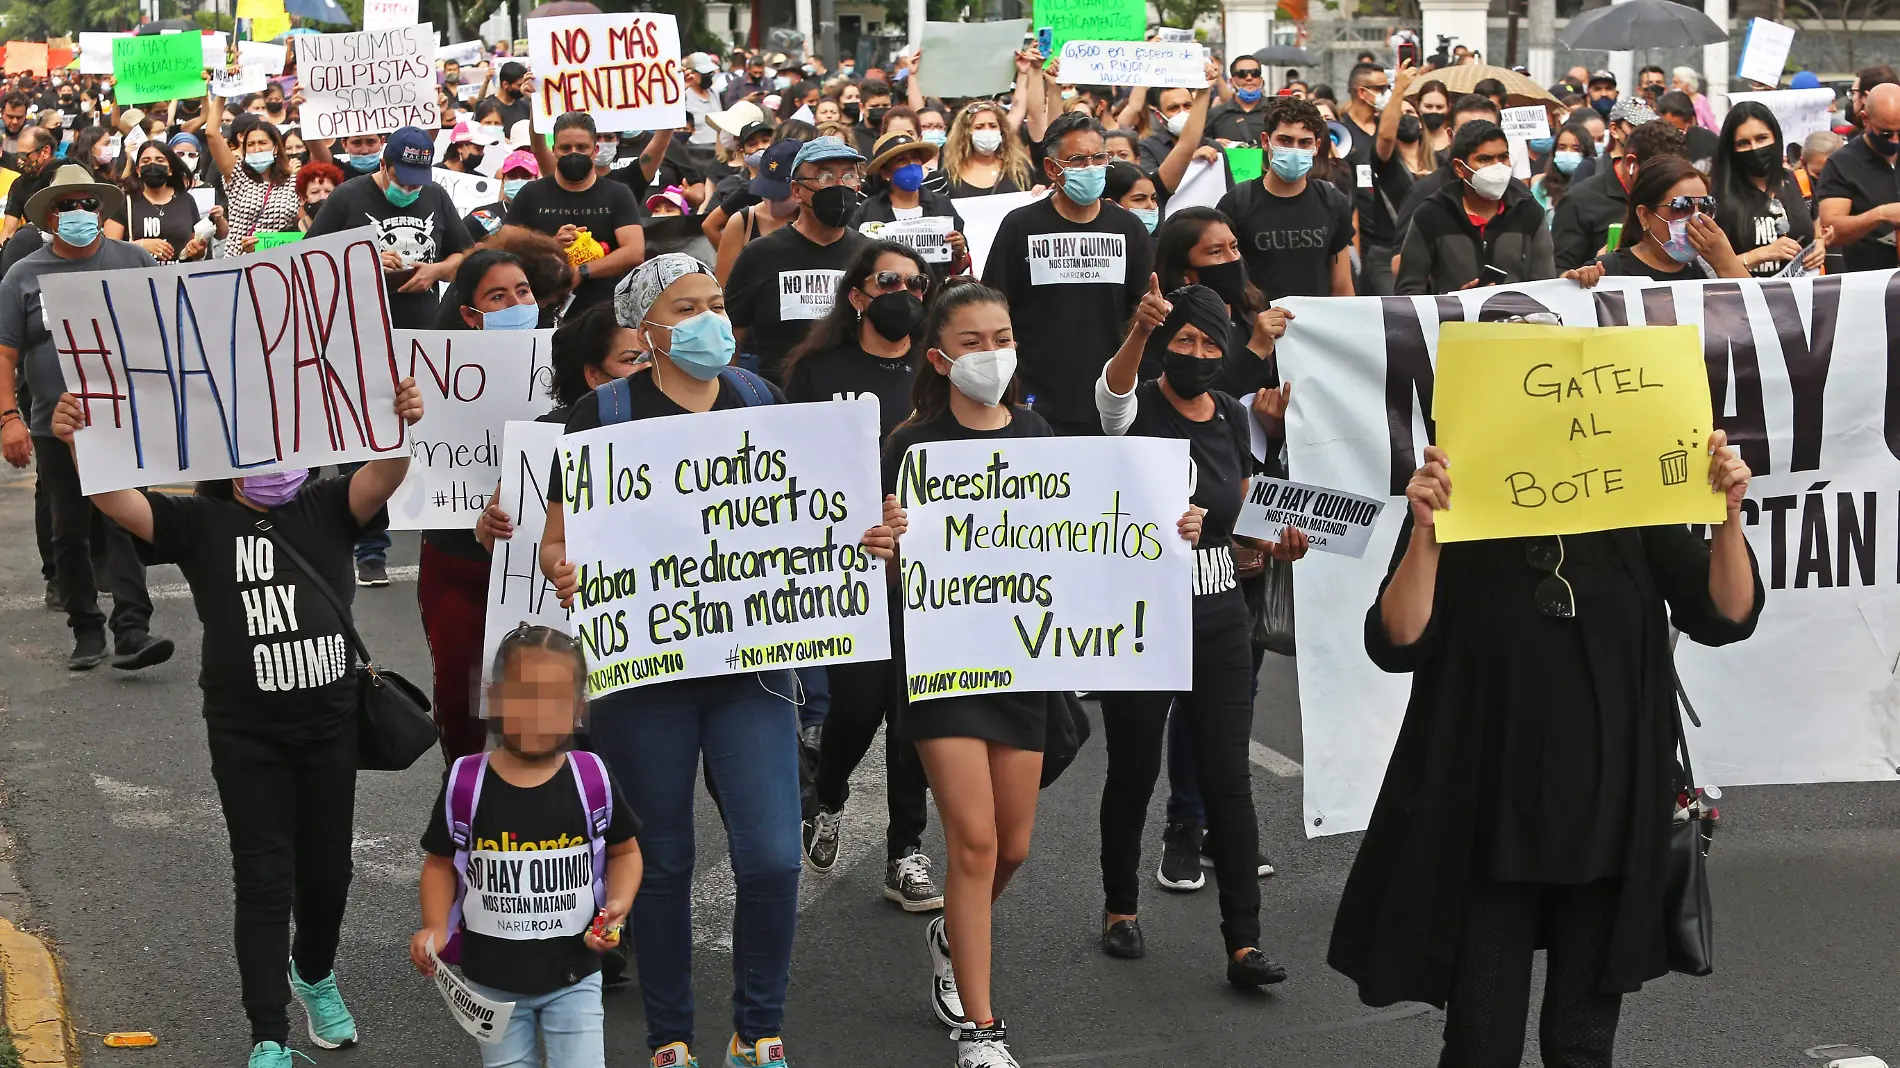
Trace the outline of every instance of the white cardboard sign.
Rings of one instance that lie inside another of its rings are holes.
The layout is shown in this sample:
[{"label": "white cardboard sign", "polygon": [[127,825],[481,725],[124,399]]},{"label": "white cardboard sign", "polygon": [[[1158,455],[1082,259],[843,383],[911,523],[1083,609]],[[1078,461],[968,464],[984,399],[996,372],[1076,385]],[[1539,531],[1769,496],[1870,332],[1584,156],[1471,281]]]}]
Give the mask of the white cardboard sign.
[{"label": "white cardboard sign", "polygon": [[390,132],[406,125],[432,130],[441,125],[434,72],[436,35],[432,26],[425,24],[385,30],[294,37],[300,83],[306,95],[301,110],[303,132],[309,137],[330,138]]},{"label": "white cardboard sign", "polygon": [[419,21],[419,0],[364,0],[362,22],[362,28],[367,31],[399,28],[415,24]]},{"label": "white cardboard sign", "polygon": [[85,31],[78,33],[79,73],[109,75],[113,73],[112,60],[112,42],[115,38],[132,36],[128,33]]},{"label": "white cardboard sign", "polygon": [[533,99],[537,129],[552,129],[553,119],[566,112],[589,112],[601,132],[682,128],[687,125],[679,33],[675,16],[648,11],[610,14],[545,17],[528,20],[529,64],[537,77]]},{"label": "white cardboard sign", "polygon": [[1738,63],[1737,76],[1743,79],[1778,88],[1796,32],[1795,28],[1757,17],[1751,19]]},{"label": "white cardboard sign", "polygon": [[1248,493],[1235,526],[1235,534],[1277,543],[1289,525],[1297,528],[1307,535],[1312,549],[1356,558],[1362,557],[1386,501],[1256,474],[1250,480]]},{"label": "white cardboard sign", "polygon": [[1069,40],[1063,46],[1060,59],[1063,80],[1072,84],[1094,84],[1124,86],[1201,89],[1206,87],[1206,47],[1193,42],[1149,41],[1095,41]]},{"label": "white cardboard sign", "polygon": [[[484,631],[484,650],[498,649],[501,638],[523,623],[568,631],[569,612],[560,606],[554,587],[539,568],[539,548],[546,522],[548,480],[563,429],[560,423],[532,421],[509,421],[502,431],[501,474],[497,503],[513,524],[512,537],[495,541],[492,553]],[[489,657],[483,657],[484,680],[490,668]]]},{"label": "white cardboard sign", "polygon": [[516,1002],[498,1002],[476,993],[440,959],[431,939],[428,943],[429,956],[434,965],[433,982],[459,1026],[478,1041],[491,1044],[500,1042],[506,1032]]}]

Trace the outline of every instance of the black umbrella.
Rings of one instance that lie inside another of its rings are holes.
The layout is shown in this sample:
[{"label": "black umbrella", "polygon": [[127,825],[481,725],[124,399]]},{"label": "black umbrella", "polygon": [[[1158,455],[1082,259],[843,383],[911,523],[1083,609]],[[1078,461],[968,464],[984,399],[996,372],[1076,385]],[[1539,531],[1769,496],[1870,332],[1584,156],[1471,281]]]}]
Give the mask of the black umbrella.
[{"label": "black umbrella", "polygon": [[1252,54],[1262,65],[1281,66],[1301,65],[1306,66],[1317,63],[1317,57],[1303,49],[1293,45],[1270,45]]},{"label": "black umbrella", "polygon": [[1670,0],[1628,0],[1582,13],[1570,22],[1558,39],[1568,48],[1579,50],[1627,51],[1657,47],[1704,45],[1728,40],[1727,30],[1699,10]]}]

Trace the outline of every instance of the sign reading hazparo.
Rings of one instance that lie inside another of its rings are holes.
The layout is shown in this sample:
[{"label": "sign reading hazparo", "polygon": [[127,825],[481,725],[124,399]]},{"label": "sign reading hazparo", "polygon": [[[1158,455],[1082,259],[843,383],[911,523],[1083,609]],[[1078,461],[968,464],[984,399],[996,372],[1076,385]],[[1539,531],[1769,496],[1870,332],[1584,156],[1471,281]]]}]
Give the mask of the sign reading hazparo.
[{"label": "sign reading hazparo", "polygon": [[862,400],[752,407],[626,422],[565,435],[559,453],[567,558],[577,565],[579,584],[571,628],[587,656],[589,696],[678,679],[889,658],[888,610],[883,565],[860,545],[865,531],[882,524],[876,401]]},{"label": "sign reading hazparo", "polygon": [[912,702],[979,692],[1070,690],[1176,690],[1192,686],[1192,551],[1175,528],[1190,498],[1187,442],[1130,436],[1126,438],[1037,438],[937,442],[912,446],[900,468],[897,493],[910,521],[901,549],[906,633],[930,637],[906,644],[907,691]]},{"label": "sign reading hazparo", "polygon": [[686,124],[679,34],[675,16],[648,12],[535,18],[529,21],[529,63],[540,81],[532,95],[538,129],[551,129],[554,118],[566,112],[590,112],[601,132],[681,128]]},{"label": "sign reading hazparo", "polygon": [[1707,441],[1714,423],[1700,335],[1696,327],[1569,327],[1445,322],[1440,328],[1434,409],[1439,441],[1454,466],[1455,505],[1435,519],[1440,542],[1571,533],[1672,523],[1720,523],[1726,507],[1709,486]]}]

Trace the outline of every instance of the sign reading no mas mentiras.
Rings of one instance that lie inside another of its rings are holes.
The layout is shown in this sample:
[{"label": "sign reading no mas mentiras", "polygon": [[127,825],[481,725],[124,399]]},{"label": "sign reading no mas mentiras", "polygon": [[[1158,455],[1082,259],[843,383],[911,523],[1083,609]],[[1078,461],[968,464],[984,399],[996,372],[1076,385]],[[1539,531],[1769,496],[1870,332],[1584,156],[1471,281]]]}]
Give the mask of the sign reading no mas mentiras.
[{"label": "sign reading no mas mentiras", "polygon": [[876,403],[868,399],[752,407],[621,423],[563,436],[559,453],[567,558],[578,567],[579,585],[571,627],[587,657],[589,696],[675,679],[889,658],[888,613],[884,569],[860,544],[864,532],[882,523]]},{"label": "sign reading no mas mentiras", "polygon": [[591,112],[600,132],[678,128],[686,124],[678,27],[673,15],[638,12],[535,18],[528,22],[530,63],[540,82],[532,98],[538,128],[551,130],[553,119],[565,112]]},{"label": "sign reading no mas mentiras", "polygon": [[1188,445],[1183,440],[1129,438],[1041,438],[937,442],[913,447],[904,457],[896,492],[910,519],[901,550],[906,633],[930,635],[906,644],[907,686],[911,702],[978,692],[1069,690],[1185,690],[1192,686],[1191,548],[1176,532],[1190,497]]},{"label": "sign reading no mas mentiras", "polygon": [[336,34],[311,34],[294,37],[299,78],[305,95],[301,113],[305,135],[325,138],[384,133],[409,125],[432,131],[441,125],[434,70],[437,36],[430,23],[389,29]]}]

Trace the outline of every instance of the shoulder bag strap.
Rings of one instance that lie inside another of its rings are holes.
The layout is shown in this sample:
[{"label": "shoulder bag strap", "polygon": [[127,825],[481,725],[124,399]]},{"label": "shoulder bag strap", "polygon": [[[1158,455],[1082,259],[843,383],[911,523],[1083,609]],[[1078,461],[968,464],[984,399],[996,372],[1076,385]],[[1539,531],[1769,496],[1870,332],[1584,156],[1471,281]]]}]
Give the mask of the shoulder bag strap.
[{"label": "shoulder bag strap", "polygon": [[259,518],[254,524],[256,529],[272,543],[276,551],[286,557],[309,577],[317,590],[335,612],[353,650],[365,668],[374,673],[375,669],[372,655],[353,623],[351,612],[342,602],[329,582],[288,542],[275,536],[273,525],[268,518]]}]

